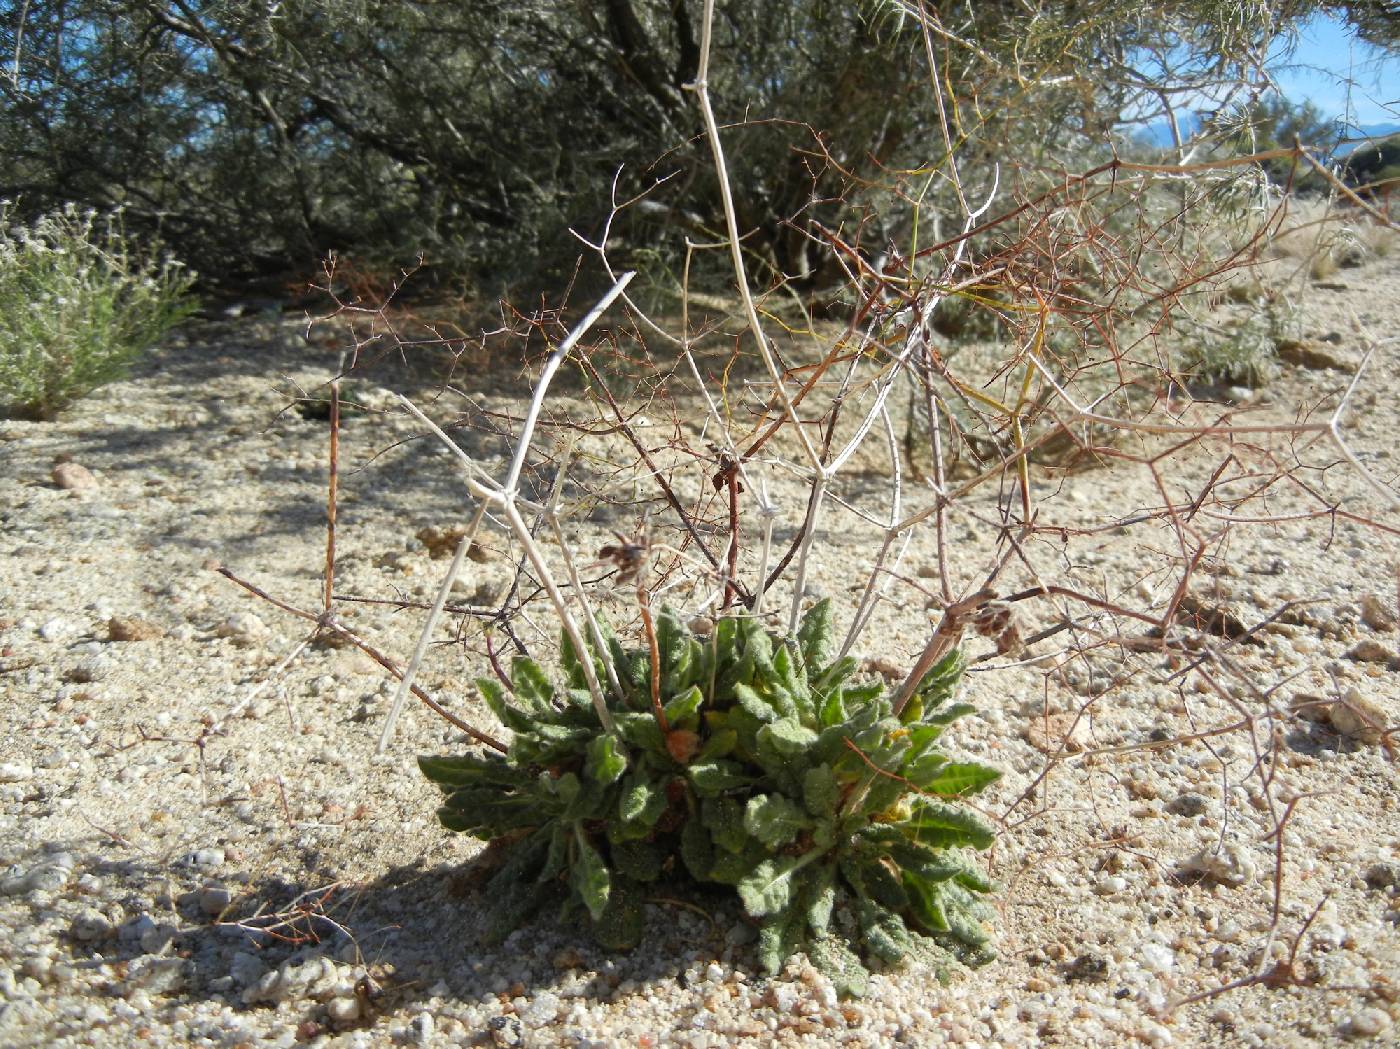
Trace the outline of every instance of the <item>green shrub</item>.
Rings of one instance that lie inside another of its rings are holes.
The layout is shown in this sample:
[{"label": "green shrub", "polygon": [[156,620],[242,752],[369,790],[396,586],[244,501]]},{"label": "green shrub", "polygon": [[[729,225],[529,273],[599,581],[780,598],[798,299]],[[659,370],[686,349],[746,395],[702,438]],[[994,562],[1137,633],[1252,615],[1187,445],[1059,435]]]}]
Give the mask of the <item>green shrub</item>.
[{"label": "green shrub", "polygon": [[[627,651],[609,634],[606,643],[623,695],[609,698],[618,734],[602,731],[581,665],[566,637],[561,646],[562,690],[530,659],[515,660],[510,694],[493,678],[477,682],[482,696],[515,736],[506,755],[420,758],[420,768],[447,794],[438,816],[446,828],[490,840],[505,857],[484,891],[493,909],[488,936],[500,940],[546,905],[587,920],[600,944],[621,949],[639,942],[647,886],[664,878],[733,892],[759,928],[758,953],[765,970],[774,974],[799,949],[846,994],[862,994],[867,976],[863,956],[893,963],[917,952],[940,967],[953,958],[975,965],[990,959],[982,895],[995,888],[962,851],[989,847],[994,830],[953,800],[987,787],[1000,773],[979,764],[953,762],[934,746],[945,726],[973,709],[952,699],[963,665],[956,650],[930,671],[898,717],[881,684],[854,683],[854,659],[832,660],[829,601],[812,608],[794,639],[775,638],[756,619],[720,619],[708,637],[695,637],[668,611],[657,619],[660,717],[654,711],[649,651]],[[597,653],[590,653],[601,681],[606,671]]]},{"label": "green shrub", "polygon": [[0,203],[0,408],[24,417],[47,418],[96,387],[121,377],[129,366],[193,309],[188,293],[193,276],[176,262],[137,251],[122,224],[120,213],[103,215],[69,206],[40,217],[30,225],[11,225],[11,207]]}]

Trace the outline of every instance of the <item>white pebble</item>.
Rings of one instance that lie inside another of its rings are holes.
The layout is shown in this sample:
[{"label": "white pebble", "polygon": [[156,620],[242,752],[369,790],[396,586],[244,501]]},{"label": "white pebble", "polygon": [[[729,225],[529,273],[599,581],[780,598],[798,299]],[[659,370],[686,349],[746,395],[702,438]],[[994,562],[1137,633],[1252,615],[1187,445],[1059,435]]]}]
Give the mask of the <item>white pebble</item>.
[{"label": "white pebble", "polygon": [[30,779],[33,775],[33,769],[30,764],[18,762],[9,762],[0,765],[0,783],[13,783],[20,782]]}]

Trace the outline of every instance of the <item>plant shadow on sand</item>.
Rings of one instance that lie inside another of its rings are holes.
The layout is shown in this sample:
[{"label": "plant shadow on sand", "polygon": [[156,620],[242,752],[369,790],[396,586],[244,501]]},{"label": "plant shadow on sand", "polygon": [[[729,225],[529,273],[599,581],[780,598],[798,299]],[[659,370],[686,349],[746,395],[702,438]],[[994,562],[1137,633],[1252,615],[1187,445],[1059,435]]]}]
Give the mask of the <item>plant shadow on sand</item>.
[{"label": "plant shadow on sand", "polygon": [[[581,924],[556,922],[549,907],[498,944],[485,942],[485,904],[471,863],[426,865],[423,861],[390,868],[372,881],[339,881],[331,871],[317,872],[318,855],[307,852],[299,872],[222,880],[191,853],[168,860],[148,855],[113,859],[110,841],[96,857],[92,840],[50,844],[17,865],[34,870],[64,855],[76,858],[76,867],[126,891],[126,918],[103,924],[93,912],[79,911],[59,938],[65,962],[77,968],[110,967],[106,993],[127,998],[142,992],[162,1011],[201,1001],[221,1001],[239,1014],[278,1009],[302,1040],[326,1032],[403,1027],[425,1008],[436,1010],[445,1002],[477,1008],[481,1030],[467,1032],[467,1043],[492,1044],[490,1019],[523,1037],[534,1028],[567,1031],[570,1006],[622,1001],[656,986],[683,987],[703,979],[707,964],[718,961],[750,980],[759,978],[750,948],[753,931],[722,895],[660,884],[647,906],[644,946],[625,953],[598,948]],[[516,1017],[511,1000],[524,997],[529,1002]],[[155,898],[149,910],[138,902]]]}]

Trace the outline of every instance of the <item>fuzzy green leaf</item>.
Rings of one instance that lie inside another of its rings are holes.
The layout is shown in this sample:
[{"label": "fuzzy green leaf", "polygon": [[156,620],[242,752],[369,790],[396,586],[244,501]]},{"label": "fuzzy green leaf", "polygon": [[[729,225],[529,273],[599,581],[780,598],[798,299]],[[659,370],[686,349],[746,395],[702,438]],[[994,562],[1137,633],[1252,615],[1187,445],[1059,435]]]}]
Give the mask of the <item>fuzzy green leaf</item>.
[{"label": "fuzzy green leaf", "polygon": [[830,662],[832,651],[832,603],[830,598],[824,598],[816,603],[804,616],[798,630],[797,637],[803,661],[810,676],[819,673]]},{"label": "fuzzy green leaf", "polygon": [[714,863],[714,849],[711,837],[700,819],[692,818],[686,822],[682,830],[680,846],[681,856],[686,868],[694,879],[701,882],[709,880]]},{"label": "fuzzy green leaf", "polygon": [[478,678],[475,682],[478,691],[492,712],[501,723],[515,732],[528,731],[533,723],[531,719],[508,702],[507,694],[499,682],[491,678]]},{"label": "fuzzy green leaf", "polygon": [[747,876],[738,883],[738,892],[748,914],[753,917],[761,917],[775,914],[787,907],[792,898],[796,874],[805,866],[804,857],[781,856],[763,861]]},{"label": "fuzzy green leaf", "polygon": [[753,782],[753,777],[742,774],[742,765],[726,760],[716,760],[704,762],[697,762],[689,766],[686,771],[697,795],[704,797],[711,797],[730,790],[746,786]]},{"label": "fuzzy green leaf", "polygon": [[806,951],[812,964],[830,980],[839,995],[853,997],[862,997],[868,992],[868,972],[858,957],[843,940],[837,937],[822,935],[808,941]]},{"label": "fuzzy green leaf", "polygon": [[957,703],[934,710],[925,712],[922,719],[925,724],[945,726],[965,716],[976,713],[976,709],[973,705],[966,703]]},{"label": "fuzzy green leaf", "polygon": [[928,671],[918,685],[916,691],[922,701],[926,712],[932,711],[952,697],[963,674],[965,666],[965,660],[960,650],[954,647],[937,664]]},{"label": "fuzzy green leaf", "polygon": [[420,770],[431,781],[448,790],[455,787],[471,785],[491,785],[503,787],[518,787],[529,778],[501,758],[464,755],[460,756],[421,756],[417,759]]},{"label": "fuzzy green leaf", "polygon": [[967,809],[920,797],[916,803],[912,814],[904,824],[910,837],[926,845],[945,847],[968,845],[980,849],[989,848],[995,838],[994,830]]},{"label": "fuzzy green leaf", "polygon": [[738,743],[738,733],[732,729],[726,728],[713,732],[706,740],[697,758],[702,761],[724,757],[732,753]]},{"label": "fuzzy green leaf", "polygon": [[585,775],[597,783],[606,786],[616,781],[624,773],[628,762],[627,755],[618,744],[616,737],[611,732],[594,737],[587,745],[587,756],[585,766]]},{"label": "fuzzy green leaf", "polygon": [[899,916],[869,900],[857,898],[857,916],[865,942],[876,955],[888,962],[899,962],[911,948],[909,932]]},{"label": "fuzzy green leaf", "polygon": [[757,948],[760,963],[768,974],[775,975],[782,970],[784,963],[802,946],[803,916],[794,908],[790,911],[771,916],[761,924]]},{"label": "fuzzy green leaf", "polygon": [[579,851],[570,870],[570,882],[595,922],[601,917],[608,904],[612,878],[599,852],[589,843],[580,825],[575,824],[575,836]]},{"label": "fuzzy green leaf", "polygon": [[554,713],[553,706],[553,686],[543,669],[530,658],[518,655],[512,662],[511,680],[513,693],[526,707],[528,711],[539,717],[546,717]]},{"label": "fuzzy green leaf", "polygon": [[741,682],[734,685],[734,693],[741,707],[752,716],[764,722],[771,722],[777,720],[780,715],[778,708],[769,700],[760,695],[754,688],[747,684]]},{"label": "fuzzy green leaf", "polygon": [[998,770],[976,763],[954,763],[942,765],[935,775],[923,778],[911,771],[907,776],[923,790],[939,795],[953,797],[976,793],[1000,778],[1001,774]]},{"label": "fuzzy green leaf", "polygon": [[813,873],[806,894],[806,921],[815,935],[824,936],[828,930],[836,896],[836,865],[825,861]]},{"label": "fuzzy green leaf", "polygon": [[613,887],[609,895],[607,906],[601,916],[593,920],[592,927],[594,936],[600,945],[610,950],[626,950],[637,946],[641,940],[644,929],[644,916],[641,897],[624,882]]},{"label": "fuzzy green leaf", "polygon": [[746,838],[744,847],[738,852],[721,851],[716,854],[716,858],[709,875],[709,880],[717,883],[736,886],[747,877],[751,876],[756,867],[770,856],[770,850],[756,841]]},{"label": "fuzzy green leaf", "polygon": [[739,853],[753,843],[744,826],[744,809],[735,798],[719,796],[703,798],[701,803],[702,823],[710,832],[714,844],[721,849],[731,853]]},{"label": "fuzzy green leaf", "polygon": [[771,848],[778,848],[790,842],[804,829],[812,825],[812,820],[799,806],[781,794],[760,794],[750,798],[745,809],[744,825],[749,834]]},{"label": "fuzzy green leaf", "polygon": [[665,754],[665,740],[652,713],[630,712],[616,714],[615,719],[618,729],[627,743],[639,749],[649,751],[658,755]]},{"label": "fuzzy green leaf", "polygon": [[704,695],[698,686],[692,685],[688,689],[665,704],[663,710],[667,720],[673,727],[678,723],[694,716],[698,711],[704,700]]},{"label": "fuzzy green leaf", "polygon": [[646,837],[666,807],[667,799],[664,784],[637,772],[625,783],[619,796],[618,811],[621,824],[610,829],[616,840],[637,837]]},{"label": "fuzzy green leaf", "polygon": [[611,848],[610,853],[616,872],[619,876],[637,882],[650,882],[656,880],[660,875],[665,857],[665,853],[653,843],[634,840],[614,843]]},{"label": "fuzzy green leaf", "polygon": [[823,764],[810,769],[805,774],[803,780],[803,802],[806,809],[811,815],[818,817],[827,817],[833,814],[840,799],[840,787],[835,774],[830,766]]}]

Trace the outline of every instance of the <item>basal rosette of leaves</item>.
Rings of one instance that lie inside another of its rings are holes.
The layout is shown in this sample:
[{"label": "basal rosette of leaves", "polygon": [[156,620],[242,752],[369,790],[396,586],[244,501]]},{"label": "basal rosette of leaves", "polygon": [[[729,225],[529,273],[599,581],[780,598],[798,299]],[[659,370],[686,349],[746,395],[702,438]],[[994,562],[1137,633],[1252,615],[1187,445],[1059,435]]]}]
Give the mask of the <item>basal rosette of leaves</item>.
[{"label": "basal rosette of leaves", "polygon": [[733,887],[746,913],[759,924],[758,953],[771,974],[800,949],[848,995],[864,992],[870,956],[891,964],[921,954],[942,971],[951,957],[973,965],[989,960],[988,906],[979,898],[995,889],[966,853],[992,844],[993,828],[955,800],[985,788],[1000,773],[981,764],[954,762],[935,746],[946,726],[973,709],[953,700],[963,663],[956,650],[931,670],[898,718],[881,683],[856,683],[854,659],[832,660],[830,604],[824,600],[808,613],[795,639],[777,639],[753,619],[723,618],[708,637],[695,637],[667,610],[656,622],[665,731],[652,709],[649,651],[627,651],[608,633],[607,642],[624,694],[610,697],[618,733],[604,732],[590,700],[578,655],[566,638],[561,647],[562,688],[527,657],[514,661],[509,693],[491,678],[477,682],[483,697],[514,736],[507,755],[420,757],[420,767],[447,795],[438,816],[445,827],[491,841],[504,859],[485,887],[493,908],[488,936],[502,939],[547,904],[584,917],[603,946],[630,948],[643,933],[642,904],[661,880]]}]

